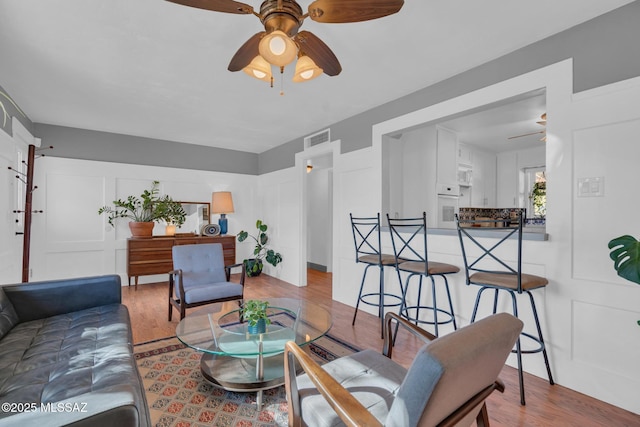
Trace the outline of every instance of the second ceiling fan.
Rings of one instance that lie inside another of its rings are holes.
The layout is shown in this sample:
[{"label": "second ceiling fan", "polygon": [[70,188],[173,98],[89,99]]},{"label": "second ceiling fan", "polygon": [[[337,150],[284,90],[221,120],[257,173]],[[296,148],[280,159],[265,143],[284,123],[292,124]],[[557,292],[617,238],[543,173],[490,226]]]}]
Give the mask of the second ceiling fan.
[{"label": "second ceiling fan", "polygon": [[522,134],[514,136],[508,137],[509,140],[527,136],[538,134],[542,134],[544,136],[539,140],[545,142],[546,142],[546,129],[547,115],[548,114],[544,113],[540,116],[540,120],[536,121],[537,124],[542,126],[546,128],[544,129],[539,131]]},{"label": "second ceiling fan", "polygon": [[265,0],[257,13],[251,5],[231,0],[166,0],[174,3],[206,10],[237,14],[252,14],[259,18],[265,30],[255,34],[241,46],[231,60],[227,70],[234,72],[242,70],[251,76],[259,79],[272,82],[271,65],[279,67],[282,74],[285,66],[298,59],[293,80],[297,82],[310,80],[324,73],[330,76],[338,75],[342,69],[338,59],[327,45],[310,31],[298,31],[306,17],[321,23],[344,23],[365,21],[379,18],[396,13],[402,8],[405,0],[315,0],[309,5],[306,14],[296,0]]}]

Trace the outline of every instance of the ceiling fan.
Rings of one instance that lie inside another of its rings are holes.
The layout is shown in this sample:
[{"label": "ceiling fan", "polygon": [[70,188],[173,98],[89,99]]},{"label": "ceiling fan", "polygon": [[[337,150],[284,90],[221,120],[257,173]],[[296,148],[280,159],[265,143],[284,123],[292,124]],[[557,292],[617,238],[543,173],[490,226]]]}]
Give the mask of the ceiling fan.
[{"label": "ceiling fan", "polygon": [[[542,130],[523,134],[509,137],[506,139],[513,139],[532,135],[541,134],[544,136],[539,140],[545,142],[546,142],[546,129]],[[537,124],[546,127],[547,117],[546,113],[544,113],[540,116],[540,120],[536,121]]]},{"label": "ceiling fan", "polygon": [[251,5],[232,0],[166,0],[178,4],[212,11],[239,14],[252,14],[259,18],[266,29],[255,34],[241,46],[229,63],[228,70],[233,72],[243,70],[252,77],[273,83],[271,65],[279,67],[282,74],[285,66],[298,59],[293,79],[296,82],[308,81],[324,73],[330,76],[338,75],[342,70],[338,59],[327,45],[310,31],[298,31],[306,17],[321,23],[342,23],[357,22],[375,19],[396,13],[402,8],[405,0],[315,0],[308,7],[307,13],[303,13],[302,7],[294,0],[265,0],[257,13]]}]

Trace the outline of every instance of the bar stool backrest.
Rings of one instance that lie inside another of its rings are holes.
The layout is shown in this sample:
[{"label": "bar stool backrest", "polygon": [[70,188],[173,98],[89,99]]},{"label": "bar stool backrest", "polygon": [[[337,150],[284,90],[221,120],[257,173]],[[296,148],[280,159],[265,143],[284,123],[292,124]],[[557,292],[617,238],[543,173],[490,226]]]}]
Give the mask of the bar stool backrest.
[{"label": "bar stool backrest", "polygon": [[[517,292],[522,294],[522,233],[524,221],[524,209],[518,213],[516,222],[509,219],[462,219],[456,214],[457,229],[466,272],[467,285],[471,284],[470,277],[475,273],[486,273],[510,275],[517,275]],[[513,261],[507,262],[501,252],[510,254],[513,260],[513,251],[505,252],[505,242],[511,239],[517,239],[517,258]],[[485,241],[477,240],[493,232],[497,235],[497,243],[495,238]]]},{"label": "bar stool backrest", "polygon": [[427,229],[426,218],[426,213],[423,212],[422,217],[410,218],[391,218],[386,214],[389,226],[396,262],[412,261],[425,263],[425,271],[428,271]]},{"label": "bar stool backrest", "polygon": [[360,262],[361,257],[366,256],[374,256],[378,257],[378,264],[382,264],[380,225],[380,214],[374,217],[355,217],[350,213],[351,224],[355,248],[356,262]]}]

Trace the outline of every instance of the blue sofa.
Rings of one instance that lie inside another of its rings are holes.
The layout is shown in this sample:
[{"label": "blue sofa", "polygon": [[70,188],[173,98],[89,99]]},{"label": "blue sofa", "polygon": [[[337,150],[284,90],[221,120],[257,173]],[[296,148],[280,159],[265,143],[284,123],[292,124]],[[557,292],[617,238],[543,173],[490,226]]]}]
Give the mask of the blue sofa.
[{"label": "blue sofa", "polygon": [[120,277],[116,275],[101,276],[0,286],[0,421],[0,425],[30,425],[54,426],[71,424],[79,426],[128,426],[145,427],[150,425],[149,414],[142,383],[134,358],[131,326],[127,308],[121,304],[121,288]]}]

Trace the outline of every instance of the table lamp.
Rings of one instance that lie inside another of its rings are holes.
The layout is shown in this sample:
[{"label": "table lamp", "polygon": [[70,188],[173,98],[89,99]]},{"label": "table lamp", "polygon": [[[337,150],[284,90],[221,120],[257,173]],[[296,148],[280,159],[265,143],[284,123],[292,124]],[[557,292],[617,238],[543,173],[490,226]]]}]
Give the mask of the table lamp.
[{"label": "table lamp", "polygon": [[220,219],[219,217],[218,223],[220,227],[220,234],[224,236],[227,232],[227,222],[226,213],[234,213],[234,209],[232,197],[231,192],[225,191],[220,192],[213,192],[212,197],[212,213],[216,214],[220,214]]}]

